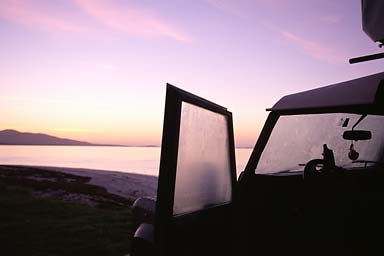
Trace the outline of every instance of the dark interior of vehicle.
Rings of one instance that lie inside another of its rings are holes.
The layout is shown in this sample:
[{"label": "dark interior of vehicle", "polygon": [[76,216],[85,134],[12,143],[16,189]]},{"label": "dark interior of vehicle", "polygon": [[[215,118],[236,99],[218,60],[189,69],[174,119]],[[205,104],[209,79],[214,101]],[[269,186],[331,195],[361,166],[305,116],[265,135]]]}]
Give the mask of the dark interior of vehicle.
[{"label": "dark interior of vehicle", "polygon": [[384,230],[384,185],[384,175],[383,168],[377,167],[361,168],[352,171],[321,175],[310,179],[303,179],[303,173],[267,175],[255,174],[243,179],[244,183],[240,185],[239,198],[239,220],[243,220],[240,231],[243,251],[251,254],[256,254],[263,251],[273,254],[320,255],[338,254],[345,255],[359,252],[363,255],[370,251],[374,252],[381,244],[382,231]]}]

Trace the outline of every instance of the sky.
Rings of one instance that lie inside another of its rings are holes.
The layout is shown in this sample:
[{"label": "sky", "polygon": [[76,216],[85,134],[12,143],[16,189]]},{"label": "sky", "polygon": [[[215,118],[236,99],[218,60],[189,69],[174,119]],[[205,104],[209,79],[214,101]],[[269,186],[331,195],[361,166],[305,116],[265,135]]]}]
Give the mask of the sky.
[{"label": "sky", "polygon": [[383,71],[384,61],[379,60],[360,64],[348,65],[348,58],[380,52],[379,48],[362,32],[360,0],[196,0],[192,1],[170,0],[0,0],[0,129],[14,129],[25,132],[37,132],[97,143],[108,143],[132,145],[160,145],[162,130],[166,83],[170,83],[228,108],[233,114],[236,146],[253,146],[268,114],[265,110],[285,95]]}]

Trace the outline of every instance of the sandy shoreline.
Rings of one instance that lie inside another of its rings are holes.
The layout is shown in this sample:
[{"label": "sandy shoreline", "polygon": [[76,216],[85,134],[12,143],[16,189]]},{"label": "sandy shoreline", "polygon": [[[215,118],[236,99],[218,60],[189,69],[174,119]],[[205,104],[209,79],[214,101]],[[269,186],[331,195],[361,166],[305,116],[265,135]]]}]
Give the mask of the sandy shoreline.
[{"label": "sandy shoreline", "polygon": [[79,168],[74,168],[43,166],[35,166],[15,165],[11,165],[17,168],[18,166],[23,167],[31,167],[51,171],[57,171],[70,174],[81,176],[90,177],[89,184],[100,186],[105,188],[109,193],[118,195],[123,197],[130,198],[136,198],[146,196],[155,198],[157,191],[157,182],[158,178],[154,176],[145,175],[121,172],[104,170],[100,170]]}]

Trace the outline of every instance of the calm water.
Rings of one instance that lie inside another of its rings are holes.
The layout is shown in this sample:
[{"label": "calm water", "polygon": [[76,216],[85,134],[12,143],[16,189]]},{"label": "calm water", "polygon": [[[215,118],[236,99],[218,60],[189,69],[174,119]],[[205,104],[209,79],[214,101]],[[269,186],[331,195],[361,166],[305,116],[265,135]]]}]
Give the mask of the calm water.
[{"label": "calm water", "polygon": [[[0,164],[11,164],[66,167],[96,169],[120,171],[152,175],[158,175],[159,162],[160,156],[160,147],[95,147],[73,146],[0,146]],[[236,149],[237,173],[241,172],[244,168],[251,153],[252,149],[242,149]]]}]

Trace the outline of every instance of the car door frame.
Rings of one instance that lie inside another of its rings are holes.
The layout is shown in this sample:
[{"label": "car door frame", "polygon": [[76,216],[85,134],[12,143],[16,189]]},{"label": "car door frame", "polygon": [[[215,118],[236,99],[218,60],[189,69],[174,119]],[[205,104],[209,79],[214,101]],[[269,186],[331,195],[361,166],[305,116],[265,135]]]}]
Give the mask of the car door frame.
[{"label": "car door frame", "polygon": [[[231,207],[235,199],[237,182],[236,175],[235,147],[234,138],[232,113],[223,107],[207,100],[180,89],[170,84],[167,84],[166,100],[164,117],[160,164],[155,220],[155,244],[160,252],[166,252],[168,234],[170,226],[177,222],[180,226],[192,219],[196,220],[206,215],[214,216],[216,214],[220,214],[221,209]],[[231,174],[230,173],[232,191],[231,202],[214,206],[191,213],[182,214],[175,217],[173,214],[173,208],[175,192],[178,154],[181,116],[182,102],[185,102],[222,115],[226,117],[227,122],[228,144],[230,166]]]}]

